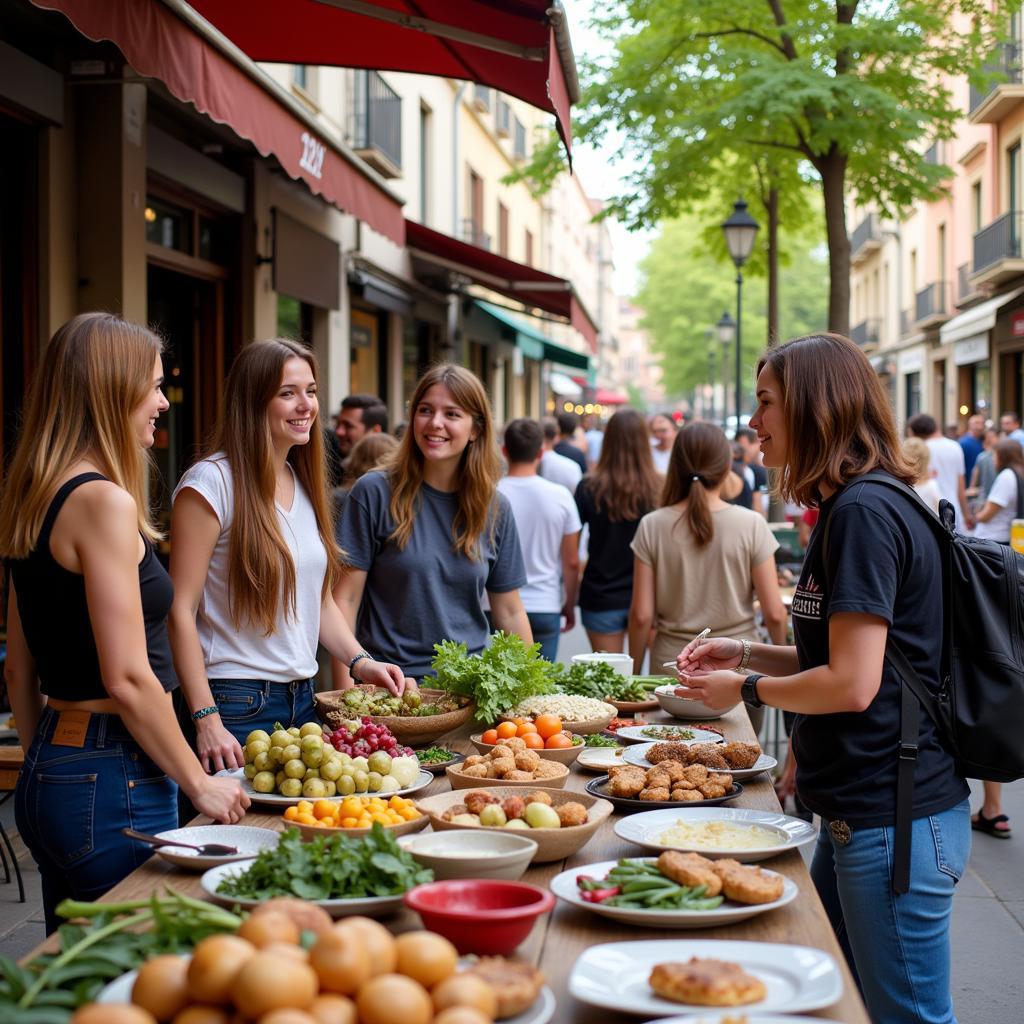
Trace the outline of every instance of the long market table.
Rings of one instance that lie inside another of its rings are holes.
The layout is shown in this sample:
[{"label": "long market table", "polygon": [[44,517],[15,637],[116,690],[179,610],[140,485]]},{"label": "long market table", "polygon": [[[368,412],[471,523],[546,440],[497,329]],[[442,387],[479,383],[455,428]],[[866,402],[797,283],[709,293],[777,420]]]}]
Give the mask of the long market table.
[{"label": "long market table", "polygon": [[[709,929],[672,931],[621,926],[605,918],[557,901],[553,913],[539,920],[526,942],[519,947],[516,956],[539,965],[558,1000],[554,1024],[591,1024],[595,1021],[619,1024],[640,1019],[636,1016],[596,1009],[576,1001],[567,993],[568,977],[578,956],[590,946],[613,941],[678,938],[747,940],[810,946],[829,952],[839,964],[844,988],[841,1000],[833,1006],[808,1015],[853,1024],[869,1024],[869,1020],[799,851],[792,851],[772,859],[767,866],[790,877],[799,888],[799,896],[787,906],[734,925]],[[198,874],[185,874],[155,856],[107,893],[102,901],[116,901],[145,897],[168,886],[191,895],[202,896]],[[613,815],[579,853],[562,861],[530,867],[523,880],[546,888],[551,878],[567,868],[638,854],[640,850],[616,836],[612,828],[618,815]],[[744,781],[744,793],[731,806],[779,812],[780,807],[767,774]],[[714,723],[723,730],[728,739],[752,741],[754,736],[742,704]],[[436,742],[465,753],[475,753],[468,736],[480,727],[471,723]],[[280,812],[265,814],[253,805],[242,824],[280,829],[284,826]],[[405,909],[385,922],[396,932],[421,927],[418,916]],[[565,789],[581,791],[594,775],[579,768],[572,769]],[[442,774],[420,795],[424,797],[447,791],[450,785]],[[660,711],[644,715],[649,722],[679,723]]]}]

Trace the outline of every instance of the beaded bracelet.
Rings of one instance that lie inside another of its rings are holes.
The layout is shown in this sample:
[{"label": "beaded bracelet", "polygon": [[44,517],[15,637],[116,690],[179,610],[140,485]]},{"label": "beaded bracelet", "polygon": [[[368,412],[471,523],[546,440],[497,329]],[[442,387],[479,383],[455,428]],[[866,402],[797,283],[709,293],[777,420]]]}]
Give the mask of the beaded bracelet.
[{"label": "beaded bracelet", "polygon": [[354,656],[354,657],[350,662],[348,667],[351,678],[357,682],[359,681],[353,672],[354,667],[359,661],[364,659],[369,660],[373,660],[372,656],[364,651]]},{"label": "beaded bracelet", "polygon": [[212,714],[219,713],[219,708],[216,706],[206,706],[192,713],[191,717],[193,721],[197,722],[202,719]]}]

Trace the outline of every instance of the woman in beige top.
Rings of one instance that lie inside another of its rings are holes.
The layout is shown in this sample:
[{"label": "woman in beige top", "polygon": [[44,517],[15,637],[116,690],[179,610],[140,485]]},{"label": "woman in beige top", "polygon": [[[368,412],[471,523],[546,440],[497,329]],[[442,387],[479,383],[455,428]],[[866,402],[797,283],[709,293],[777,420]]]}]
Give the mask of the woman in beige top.
[{"label": "woman in beige top", "polygon": [[710,627],[714,636],[756,640],[754,612],[755,593],[773,644],[786,643],[787,615],[780,596],[774,554],[778,544],[762,516],[750,510],[726,503],[719,494],[731,471],[731,450],[723,430],[709,423],[696,422],[685,427],[675,437],[660,508],[642,518],[632,545],[635,558],[634,582],[629,621],[629,649],[636,673],[640,672],[652,626],[656,630],[651,650],[651,673],[675,676],[674,668],[663,668],[702,629]]}]

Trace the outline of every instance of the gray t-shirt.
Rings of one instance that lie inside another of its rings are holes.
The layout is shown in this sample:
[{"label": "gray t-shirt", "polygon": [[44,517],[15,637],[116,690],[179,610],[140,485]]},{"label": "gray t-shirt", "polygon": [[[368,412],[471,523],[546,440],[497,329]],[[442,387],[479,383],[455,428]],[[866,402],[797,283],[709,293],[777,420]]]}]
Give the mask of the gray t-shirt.
[{"label": "gray t-shirt", "polygon": [[521,588],[527,580],[517,531],[508,500],[498,492],[494,501],[497,517],[493,545],[486,529],[479,543],[480,557],[476,562],[453,550],[452,526],[459,502],[457,492],[445,493],[422,484],[413,530],[405,549],[400,551],[389,538],[396,527],[389,510],[391,487],[386,473],[374,470],[359,479],[350,492],[336,533],[347,564],[368,573],[354,634],[370,655],[394,663],[418,680],[431,671],[434,644],[446,639],[466,642],[470,654],[481,652],[488,638],[488,623],[481,603],[485,592],[502,593]]}]

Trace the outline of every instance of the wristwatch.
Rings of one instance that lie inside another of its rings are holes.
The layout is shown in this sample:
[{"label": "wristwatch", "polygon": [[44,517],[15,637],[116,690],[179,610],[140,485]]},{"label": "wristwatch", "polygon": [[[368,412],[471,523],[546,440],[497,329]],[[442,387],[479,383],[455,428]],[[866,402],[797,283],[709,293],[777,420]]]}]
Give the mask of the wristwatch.
[{"label": "wristwatch", "polygon": [[760,699],[757,692],[757,683],[764,675],[755,673],[747,676],[741,686],[741,698],[746,705],[755,709],[764,707],[764,703]]}]

